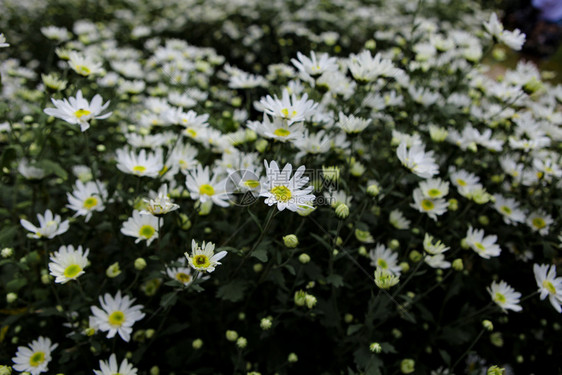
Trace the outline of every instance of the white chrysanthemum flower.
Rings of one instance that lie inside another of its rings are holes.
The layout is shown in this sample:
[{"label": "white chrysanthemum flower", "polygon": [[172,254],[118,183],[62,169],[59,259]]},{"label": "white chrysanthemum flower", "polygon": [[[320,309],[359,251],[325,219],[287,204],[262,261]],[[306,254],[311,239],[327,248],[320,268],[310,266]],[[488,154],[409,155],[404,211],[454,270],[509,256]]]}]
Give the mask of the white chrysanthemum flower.
[{"label": "white chrysanthemum flower", "polygon": [[10,44],[8,43],[6,43],[6,39],[3,33],[0,33],[0,48],[5,48],[10,46]]},{"label": "white chrysanthemum flower", "polygon": [[128,174],[132,174],[143,178],[144,176],[154,178],[158,177],[163,168],[163,163],[162,150],[158,149],[153,153],[147,154],[146,150],[142,149],[137,155],[132,149],[128,152],[123,149],[116,150],[117,168],[121,171]]},{"label": "white chrysanthemum flower", "polygon": [[445,260],[445,255],[443,254],[437,254],[435,255],[426,255],[424,258],[425,263],[429,265],[430,267],[438,269],[447,269],[451,267],[451,263]]},{"label": "white chrysanthemum flower", "polygon": [[302,176],[306,170],[305,166],[300,166],[295,172],[294,176],[291,178],[292,170],[292,165],[288,163],[284,166],[283,170],[279,170],[278,164],[274,161],[268,162],[264,160],[267,176],[267,182],[261,186],[265,187],[259,195],[266,198],[264,202],[270,206],[276,204],[278,209],[282,211],[286,208],[294,212],[298,210],[300,206],[305,206],[309,202],[314,200],[315,196],[311,193],[314,187],[310,186],[303,188],[308,182],[310,178]]},{"label": "white chrysanthemum flower", "polygon": [[311,57],[304,56],[301,52],[297,52],[297,59],[291,59],[292,64],[299,70],[304,79],[309,80],[316,78],[325,72],[333,72],[338,70],[337,58],[331,57],[326,53],[322,53],[317,56],[314,51],[311,51]]},{"label": "white chrysanthemum flower", "polygon": [[484,230],[473,229],[472,226],[469,226],[466,236],[466,241],[470,248],[483,258],[486,259],[493,257],[499,256],[501,252],[501,248],[496,243],[497,239],[497,235],[489,235],[484,237]]},{"label": "white chrysanthemum flower", "polygon": [[352,54],[349,58],[348,67],[352,75],[357,81],[368,82],[375,81],[378,77],[396,78],[403,73],[403,71],[395,67],[390,59],[384,59],[380,53],[378,53],[373,57],[368,50],[364,50],[358,54]]},{"label": "white chrysanthemum flower", "polygon": [[68,63],[71,69],[72,69],[77,73],[81,75],[86,77],[88,76],[102,73],[104,70],[101,63],[94,60],[91,56],[83,55],[75,51],[73,51],[68,54],[69,59]]},{"label": "white chrysanthemum flower", "polygon": [[47,27],[42,27],[40,30],[43,35],[47,38],[58,42],[62,42],[66,41],[70,39],[72,35],[66,28],[62,27],[50,26],[45,26]]},{"label": "white chrysanthemum flower", "polygon": [[454,170],[450,170],[450,179],[452,183],[458,190],[459,194],[466,197],[470,195],[470,192],[481,186],[479,183],[479,178],[475,175],[464,170],[460,170],[456,171]]},{"label": "white chrysanthemum flower", "polygon": [[164,273],[171,279],[175,280],[179,282],[185,286],[190,285],[194,279],[192,273],[192,269],[185,265],[187,258],[181,258],[176,261],[182,265],[177,267],[170,266],[166,266]]},{"label": "white chrysanthemum flower", "polygon": [[168,157],[165,168],[169,168],[168,174],[174,176],[179,170],[182,174],[187,175],[189,171],[197,167],[200,163],[196,158],[198,154],[198,150],[193,146],[189,144],[184,144],[182,145],[177,145],[171,152]]},{"label": "white chrysanthemum flower", "polygon": [[512,224],[517,222],[521,223],[525,221],[525,215],[523,211],[519,208],[519,203],[514,199],[510,198],[506,198],[498,194],[494,194],[495,203],[494,201],[494,207],[503,217],[503,221],[507,224]]},{"label": "white chrysanthemum flower", "polygon": [[410,227],[411,221],[405,218],[403,214],[400,210],[396,209],[390,212],[389,216],[389,220],[390,224],[394,226],[397,229],[409,229]]},{"label": "white chrysanthemum flower", "polygon": [[47,174],[43,169],[38,167],[33,164],[30,164],[27,159],[21,159],[18,164],[18,172],[28,180],[39,180],[45,177]]},{"label": "white chrysanthemum flower", "polygon": [[372,119],[365,119],[357,117],[351,115],[347,116],[341,112],[339,112],[339,120],[336,125],[347,133],[349,134],[360,133],[371,123]]},{"label": "white chrysanthemum flower", "polygon": [[132,305],[135,300],[126,295],[122,297],[120,289],[113,298],[108,292],[103,297],[99,297],[101,308],[95,306],[91,306],[91,310],[93,314],[93,318],[91,322],[92,328],[98,329],[102,331],[108,331],[107,338],[113,338],[117,333],[126,342],[130,341],[131,334],[133,330],[132,327],[136,321],[143,319],[145,315],[142,311],[143,305]]},{"label": "white chrysanthemum flower", "polygon": [[112,353],[108,361],[99,361],[100,370],[93,370],[96,375],[137,375],[137,369],[133,367],[133,365],[128,362],[126,358],[122,361],[120,365],[117,364],[116,355]]},{"label": "white chrysanthemum flower", "polygon": [[527,224],[533,231],[538,233],[543,236],[547,235],[550,229],[550,225],[554,222],[551,216],[547,214],[541,210],[533,212],[528,215],[526,221]]},{"label": "white chrysanthemum flower", "polygon": [[105,209],[104,202],[109,196],[104,183],[91,181],[84,183],[78,179],[72,193],[67,193],[67,196],[69,203],[67,207],[76,212],[74,216],[85,216],[85,222],[89,221],[94,211],[102,212]]},{"label": "white chrysanthemum flower", "polygon": [[540,296],[541,300],[543,300],[548,296],[551,304],[556,310],[557,312],[562,313],[562,277],[556,277],[556,265],[542,265],[534,264],[533,269],[536,281],[539,288]]},{"label": "white chrysanthemum flower", "polygon": [[52,358],[51,355],[52,351],[58,347],[58,344],[52,344],[50,338],[40,337],[36,340],[33,340],[27,347],[19,346],[15,355],[12,359],[14,363],[13,369],[19,372],[27,372],[33,375],[37,375],[48,370],[48,365]]},{"label": "white chrysanthemum flower", "polygon": [[419,187],[421,190],[424,197],[431,199],[437,199],[445,197],[449,191],[449,183],[438,178],[436,179],[428,179],[424,181],[420,182]]},{"label": "white chrysanthemum flower", "polygon": [[249,128],[265,138],[273,139],[282,142],[295,141],[304,137],[304,127],[302,123],[294,123],[290,125],[282,119],[277,117],[270,118],[265,114],[263,121],[250,121],[247,125]]},{"label": "white chrysanthemum flower", "polygon": [[192,239],[192,249],[191,254],[185,252],[185,255],[191,267],[198,271],[205,272],[212,272],[215,270],[216,266],[221,264],[219,261],[227,255],[227,251],[222,251],[218,253],[214,254],[215,244],[211,242],[203,242],[201,247]]},{"label": "white chrysanthemum flower", "polygon": [[221,207],[229,207],[228,196],[225,190],[225,186],[226,180],[224,179],[218,181],[218,174],[210,175],[209,166],[203,167],[199,164],[195,170],[191,170],[186,178],[186,186],[190,193],[190,197],[195,200],[199,200],[203,204],[209,201]]},{"label": "white chrysanthemum flower", "polygon": [[432,255],[436,255],[441,254],[445,252],[451,248],[449,247],[444,244],[439,240],[438,239],[436,243],[433,242],[434,238],[430,235],[427,232],[424,237],[423,246],[425,251],[430,254]]},{"label": "white chrysanthemum flower", "polygon": [[417,175],[422,178],[429,178],[439,173],[438,165],[435,162],[433,155],[433,151],[425,152],[423,145],[417,145],[415,144],[408,148],[405,142],[401,142],[396,151],[397,156],[402,164],[404,166]]},{"label": "white chrysanthemum flower", "polygon": [[28,235],[28,237],[33,238],[39,239],[44,237],[50,239],[51,239],[58,235],[65,233],[69,228],[69,221],[67,220],[63,221],[59,215],[54,215],[48,208],[43,215],[37,213],[37,217],[39,222],[39,227],[35,226],[28,221],[24,219],[20,219],[20,224],[26,229],[33,233]]},{"label": "white chrysanthemum flower", "polygon": [[50,99],[55,106],[55,108],[47,108],[43,110],[47,115],[59,118],[71,124],[79,124],[82,132],[86,131],[90,126],[89,120],[94,119],[106,119],[113,113],[111,112],[101,114],[109,105],[111,101],[108,101],[102,106],[103,98],[97,93],[89,103],[83,96],[80,89],[77,93],[76,97],[70,97],[66,99],[59,100],[55,99]]},{"label": "white chrysanthemum flower", "polygon": [[414,202],[411,206],[420,212],[425,213],[432,219],[437,222],[437,216],[442,215],[447,212],[448,206],[448,202],[444,199],[431,199],[424,197],[421,188],[416,188],[413,192],[413,196]]},{"label": "white chrysanthemum flower", "polygon": [[168,193],[168,189],[167,185],[163,185],[159,190],[157,196],[151,199],[144,199],[146,206],[145,210],[144,210],[139,213],[144,214],[151,214],[155,216],[162,215],[176,210],[180,207],[172,201]]},{"label": "white chrysanthemum flower", "polygon": [[61,246],[58,251],[57,251],[50,256],[49,270],[51,275],[55,277],[55,282],[64,284],[71,280],[75,280],[84,273],[84,269],[88,264],[88,259],[89,249],[83,250],[81,245],[76,249],[71,245],[66,246]]},{"label": "white chrysanthemum flower", "polygon": [[145,240],[147,241],[147,247],[159,236],[158,229],[158,218],[149,214],[142,214],[138,211],[134,210],[131,217],[123,224],[121,230],[122,234],[136,238],[135,243]]},{"label": "white chrysanthemum flower", "polygon": [[507,313],[507,310],[512,310],[517,312],[522,310],[522,308],[519,304],[521,293],[517,292],[510,286],[504,281],[500,281],[498,284],[495,280],[488,289],[487,287],[488,292],[492,298],[492,299],[503,311]]},{"label": "white chrysanthemum flower", "polygon": [[314,113],[314,111],[318,104],[311,100],[307,100],[309,95],[305,94],[299,99],[297,98],[295,94],[290,95],[287,89],[285,88],[282,93],[282,99],[268,95],[267,97],[260,100],[260,103],[263,107],[263,111],[271,116],[281,118],[288,121],[288,125],[296,122],[303,121]]},{"label": "white chrysanthemum flower", "polygon": [[519,29],[515,29],[514,31],[504,30],[504,27],[498,19],[496,13],[492,13],[488,22],[484,22],[484,27],[488,34],[498,42],[502,42],[510,48],[514,50],[520,50],[525,41],[526,37],[525,34],[521,33]]},{"label": "white chrysanthemum flower", "polygon": [[369,252],[369,256],[371,260],[371,265],[377,267],[375,268],[388,271],[395,275],[400,275],[401,271],[401,267],[398,265],[398,254],[387,248],[382,244],[377,244],[377,246]]}]

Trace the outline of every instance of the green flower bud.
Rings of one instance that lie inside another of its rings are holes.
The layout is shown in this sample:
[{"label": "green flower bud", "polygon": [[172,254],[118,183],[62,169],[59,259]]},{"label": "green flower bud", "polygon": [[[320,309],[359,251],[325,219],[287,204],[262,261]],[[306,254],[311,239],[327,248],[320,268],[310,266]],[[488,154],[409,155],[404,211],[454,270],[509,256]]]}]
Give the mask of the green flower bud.
[{"label": "green flower bud", "polygon": [[485,215],[481,215],[478,217],[478,221],[481,225],[485,226],[489,225],[489,218]]},{"label": "green flower bud", "polygon": [[380,187],[376,184],[372,184],[368,186],[366,190],[367,194],[372,195],[370,196],[376,197],[380,192]]},{"label": "green flower bud", "polygon": [[464,269],[463,260],[459,258],[458,258],[453,261],[452,266],[455,271],[461,271]]},{"label": "green flower bud", "polygon": [[195,339],[192,344],[193,349],[197,350],[201,348],[203,346],[203,342],[202,340],[198,338],[199,339]]},{"label": "green flower bud", "polygon": [[423,257],[421,253],[416,250],[412,250],[409,254],[409,259],[414,262],[418,262],[422,260]]},{"label": "green flower bud", "polygon": [[316,305],[317,301],[316,297],[312,296],[314,295],[306,294],[305,298],[305,302],[308,308],[311,309]]},{"label": "green flower bud", "polygon": [[138,258],[134,261],[134,265],[135,269],[140,271],[146,268],[147,264],[147,262],[142,258]]},{"label": "green flower bud", "polygon": [[389,243],[389,245],[390,249],[395,250],[399,248],[400,246],[400,244],[398,240],[396,239],[392,239]]},{"label": "green flower bud", "polygon": [[336,207],[335,212],[337,217],[342,220],[348,217],[350,212],[349,208],[346,204],[342,203]]},{"label": "green flower bud", "polygon": [[505,373],[505,369],[494,365],[487,369],[487,375],[502,375]]},{"label": "green flower bud", "polygon": [[448,209],[450,211],[457,211],[458,209],[458,200],[453,198],[451,199],[449,199],[448,204],[449,204]]},{"label": "green flower bud", "polygon": [[245,348],[247,345],[247,339],[243,337],[241,337],[236,340],[236,346],[241,349]]},{"label": "green flower bud", "polygon": [[352,322],[354,317],[353,316],[352,314],[347,313],[346,315],[345,313],[344,319],[345,323],[349,323],[348,324]]},{"label": "green flower bud", "polygon": [[49,284],[51,279],[50,275],[46,274],[42,274],[44,275],[41,275],[41,281],[43,284],[47,285]]},{"label": "green flower bud", "polygon": [[253,265],[253,268],[254,272],[258,273],[262,271],[263,269],[263,265],[261,263],[257,263]]},{"label": "green flower bud", "polygon": [[255,142],[255,146],[256,150],[260,153],[264,153],[268,145],[268,141],[267,141],[264,139],[260,139]]},{"label": "green flower bud", "polygon": [[107,268],[106,272],[106,276],[109,278],[114,278],[118,276],[121,272],[118,262],[115,262]]},{"label": "green flower bud", "polygon": [[310,262],[311,259],[309,255],[305,253],[303,253],[299,255],[298,259],[302,264],[306,264]]},{"label": "green flower bud", "polygon": [[148,329],[145,331],[145,335],[147,339],[151,339],[154,335],[155,334],[155,330],[153,329]]},{"label": "green flower bud", "polygon": [[500,332],[495,332],[490,335],[490,341],[494,346],[501,347],[503,346],[504,342],[503,338]]},{"label": "green flower bud", "polygon": [[238,334],[236,331],[232,330],[227,330],[226,332],[226,336],[227,340],[233,342],[237,340],[238,338]]},{"label": "green flower bud", "polygon": [[11,375],[12,373],[12,368],[10,366],[0,365],[0,375]]},{"label": "green flower bud", "polygon": [[374,353],[381,353],[382,349],[382,346],[377,342],[373,342],[375,343],[371,343],[369,347],[370,351]]},{"label": "green flower bud", "polygon": [[359,255],[365,256],[369,255],[368,254],[367,250],[365,246],[360,246],[358,250]]},{"label": "green flower bud", "polygon": [[466,238],[463,238],[461,241],[461,248],[465,250],[469,249],[469,245]]},{"label": "green flower bud", "polygon": [[11,292],[6,295],[6,300],[8,304],[10,304],[16,301],[18,297],[19,296],[15,293]]},{"label": "green flower bud", "polygon": [[297,291],[296,291],[294,295],[294,303],[298,306],[304,306],[306,302],[306,297],[307,293],[305,291],[301,290]]},{"label": "green flower bud", "polygon": [[150,372],[149,370],[150,375],[159,375],[159,367],[157,366],[152,366],[154,367],[150,368]]},{"label": "green flower bud", "polygon": [[13,254],[13,249],[11,248],[4,248],[1,250],[1,254],[2,258],[7,258],[12,256]]},{"label": "green flower bud", "polygon": [[401,361],[400,368],[401,372],[404,374],[409,374],[414,372],[415,370],[415,361],[412,359],[404,359]]},{"label": "green flower bud", "polygon": [[290,363],[294,363],[298,361],[298,356],[294,353],[290,353],[288,357],[288,362]]},{"label": "green flower bud", "polygon": [[299,242],[297,236],[293,234],[290,234],[283,237],[283,239],[284,245],[288,248],[295,248],[298,246]]},{"label": "green flower bud", "polygon": [[270,317],[265,317],[267,318],[262,318],[260,322],[260,327],[264,330],[268,330],[271,328],[272,324],[272,318]]},{"label": "green flower bud", "polygon": [[482,322],[482,326],[488,331],[492,331],[494,327],[493,328],[493,323],[489,320],[483,320]]}]

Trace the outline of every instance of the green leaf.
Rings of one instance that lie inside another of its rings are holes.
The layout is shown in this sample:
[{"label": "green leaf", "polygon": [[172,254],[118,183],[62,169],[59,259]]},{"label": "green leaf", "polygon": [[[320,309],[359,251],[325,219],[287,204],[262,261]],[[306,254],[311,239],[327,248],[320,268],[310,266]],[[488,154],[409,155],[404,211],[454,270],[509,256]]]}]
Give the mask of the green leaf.
[{"label": "green leaf", "polygon": [[161,299],[160,304],[164,309],[174,306],[178,299],[177,294],[177,292],[170,292],[165,294],[164,294]]},{"label": "green leaf", "polygon": [[357,332],[363,328],[363,324],[353,324],[355,325],[350,325],[347,329],[347,334],[348,336],[352,335]]},{"label": "green leaf", "polygon": [[3,244],[10,243],[17,232],[18,228],[15,226],[6,226],[0,230],[0,244]]},{"label": "green leaf", "polygon": [[6,291],[9,292],[16,292],[27,284],[27,280],[22,278],[18,278],[10,281],[6,284]]},{"label": "green leaf", "polygon": [[237,302],[243,299],[245,290],[247,289],[248,283],[243,280],[235,280],[220,287],[217,292],[217,297],[221,299],[233,302]]},{"label": "green leaf", "polygon": [[382,342],[384,343],[381,343],[382,352],[385,353],[397,353],[397,352],[393,345],[387,342]]},{"label": "green leaf", "polygon": [[314,238],[320,243],[327,249],[331,251],[332,250],[332,246],[327,242],[326,241],[326,240],[319,236],[314,233],[310,233],[310,235]]},{"label": "green leaf", "polygon": [[7,167],[9,168],[12,162],[17,159],[17,147],[16,147],[12,145],[11,146],[7,146],[2,153],[2,155],[0,159],[0,167],[2,168]]},{"label": "green leaf", "polygon": [[252,257],[256,258],[260,261],[264,263],[268,261],[268,258],[267,249],[262,247],[259,247],[253,251],[251,255]]},{"label": "green leaf", "polygon": [[259,228],[261,233],[262,230],[263,232],[263,228],[262,228],[260,219],[253,213],[252,213],[250,209],[248,207],[247,211],[250,216],[252,219],[256,224]]},{"label": "green leaf", "polygon": [[296,272],[293,266],[288,264],[283,267],[286,268],[288,272],[292,274],[294,277],[296,274]]},{"label": "green leaf", "polygon": [[441,349],[439,349],[439,352],[444,361],[447,366],[450,366],[451,362],[451,357],[445,350]]},{"label": "green leaf", "polygon": [[337,288],[338,288],[344,285],[343,279],[342,276],[335,274],[331,274],[333,275],[329,275],[326,279],[327,283],[331,284],[332,285]]},{"label": "green leaf", "polygon": [[46,171],[49,174],[54,174],[64,180],[66,180],[68,176],[67,172],[61,167],[59,163],[49,160],[45,160],[38,161],[37,166],[39,167]]}]

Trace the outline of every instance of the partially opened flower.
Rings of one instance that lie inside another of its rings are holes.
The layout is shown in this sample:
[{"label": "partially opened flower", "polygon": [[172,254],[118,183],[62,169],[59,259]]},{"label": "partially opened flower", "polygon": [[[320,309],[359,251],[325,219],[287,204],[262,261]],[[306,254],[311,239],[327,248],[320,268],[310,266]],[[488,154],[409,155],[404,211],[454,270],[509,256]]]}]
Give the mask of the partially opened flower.
[{"label": "partially opened flower", "polygon": [[263,107],[264,112],[269,115],[287,120],[289,125],[295,122],[303,121],[308,117],[312,115],[318,104],[311,100],[308,100],[308,95],[304,94],[300,99],[294,94],[290,95],[287,89],[284,89],[282,95],[282,100],[275,97],[268,96],[261,99],[260,103]]},{"label": "partially opened flower", "polygon": [[222,251],[218,253],[214,254],[215,244],[211,242],[207,242],[203,241],[201,247],[192,239],[192,250],[191,254],[186,252],[185,255],[189,263],[195,270],[203,272],[213,272],[216,266],[221,264],[219,261],[227,255],[227,251]]},{"label": "partially opened flower", "polygon": [[63,120],[71,124],[79,124],[82,132],[86,131],[90,126],[89,121],[93,119],[107,119],[113,112],[101,113],[109,106],[110,102],[108,101],[102,105],[103,98],[98,94],[94,96],[91,102],[88,102],[83,96],[81,90],[79,90],[76,96],[61,100],[51,99],[52,102],[55,106],[55,108],[47,108],[43,111],[48,115],[53,116]]},{"label": "partially opened flower", "polygon": [[59,215],[54,215],[48,208],[43,215],[37,213],[37,217],[39,222],[39,227],[37,227],[25,219],[21,219],[20,222],[23,227],[33,234],[28,234],[28,237],[39,239],[44,237],[50,239],[51,239],[58,235],[65,233],[69,228],[69,221],[67,220],[63,221]]}]

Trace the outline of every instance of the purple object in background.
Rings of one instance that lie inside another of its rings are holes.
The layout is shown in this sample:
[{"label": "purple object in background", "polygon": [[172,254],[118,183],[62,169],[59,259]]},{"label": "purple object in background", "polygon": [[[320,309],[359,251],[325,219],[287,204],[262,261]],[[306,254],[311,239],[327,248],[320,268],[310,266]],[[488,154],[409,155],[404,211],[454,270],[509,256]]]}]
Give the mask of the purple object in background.
[{"label": "purple object in background", "polygon": [[541,12],[540,17],[548,21],[556,23],[562,21],[562,0],[532,0],[532,5]]}]

